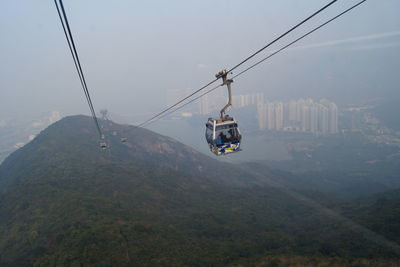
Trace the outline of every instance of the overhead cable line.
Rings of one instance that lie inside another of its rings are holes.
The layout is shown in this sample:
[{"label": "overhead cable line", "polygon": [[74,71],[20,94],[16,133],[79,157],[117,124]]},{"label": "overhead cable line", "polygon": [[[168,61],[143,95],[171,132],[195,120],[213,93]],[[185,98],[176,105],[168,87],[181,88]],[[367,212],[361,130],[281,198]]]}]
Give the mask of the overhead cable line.
[{"label": "overhead cable line", "polygon": [[54,0],[57,10],[67,41],[77,72],[86,98],[94,121],[98,132],[101,139],[104,139],[104,135],[102,133],[93,105],[89,92],[84,74],[82,68],[74,41],[71,30],[69,25],[68,20],[62,0],[59,0],[62,12],[60,12],[60,8],[56,0]]},{"label": "overhead cable line", "polygon": [[336,2],[338,1],[336,0],[334,0],[329,3],[311,15],[299,23],[271,42],[256,52],[251,55],[241,62],[229,70],[228,72],[231,72],[249,60],[267,48],[297,28],[315,16],[330,6]]},{"label": "overhead cable line", "polygon": [[[339,0],[334,0],[329,3],[299,23],[266,45],[265,46],[254,53],[238,64],[231,68],[228,72],[230,72],[237,68],[270,46],[303,24],[332,5],[333,4]],[[217,81],[220,78],[217,78],[200,88],[184,98],[160,112],[155,115],[147,120],[138,125],[140,127],[148,123],[154,119],[160,116],[178,105],[194,95],[198,93]]]},{"label": "overhead cable line", "polygon": [[194,95],[198,93],[209,86],[214,83],[219,79],[217,78],[202,87],[184,98],[176,103],[172,105],[164,110],[158,113],[152,117],[138,125],[138,127],[141,127],[155,119],[178,105]]},{"label": "overhead cable line", "polygon": [[253,68],[270,58],[275,55],[284,50],[290,46],[306,37],[321,28],[340,17],[363,3],[367,1],[368,0],[363,0],[354,5],[341,13],[322,24],[310,31],[295,40],[278,50],[266,57],[254,64],[232,77],[232,79],[233,79],[239,76]]},{"label": "overhead cable line", "polygon": [[190,104],[207,94],[215,90],[224,85],[223,83],[212,88],[200,95],[194,98],[169,112],[164,114],[163,115],[156,118],[146,124],[147,125],[151,124],[165,117]]},{"label": "overhead cable line", "polygon": [[[73,51],[71,42],[68,35],[65,25],[62,15],[60,12],[58,5],[56,0],[55,1],[55,3],[60,20],[65,34],[70,51],[73,58],[74,63],[76,68],[78,72],[78,74],[81,84],[84,89],[84,92],[87,99],[88,99],[87,92],[86,92],[84,83],[82,77],[81,73],[79,72],[79,68],[75,55]],[[93,114],[92,109],[93,108],[89,105],[92,114]]]},{"label": "overhead cable line", "polygon": [[[310,31],[293,41],[259,61],[232,77],[232,79],[239,77],[239,76],[260,64],[294,44],[321,28],[345,14],[368,0],[363,0],[361,1],[332,18],[322,24]],[[185,103],[171,111],[155,119],[148,123],[149,124],[150,124],[169,115],[186,106],[190,104],[209,93],[210,93],[225,84],[221,84],[221,85],[216,86],[213,88]]]}]

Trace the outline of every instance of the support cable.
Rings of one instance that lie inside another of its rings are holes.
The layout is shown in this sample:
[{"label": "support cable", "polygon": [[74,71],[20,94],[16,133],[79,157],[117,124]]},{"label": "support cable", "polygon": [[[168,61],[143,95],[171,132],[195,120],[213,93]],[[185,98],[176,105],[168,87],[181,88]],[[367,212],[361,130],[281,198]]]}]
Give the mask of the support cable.
[{"label": "support cable", "polygon": [[162,111],[158,113],[152,117],[143,122],[138,125],[138,127],[141,127],[157,118],[178,105],[194,95],[206,88],[217,81],[219,79],[217,78],[202,87],[189,95],[181,100],[174,104]]},{"label": "support cable", "polygon": [[241,62],[229,70],[228,72],[231,72],[249,60],[267,48],[276,42],[281,39],[288,34],[293,31],[300,26],[321,12],[329,7],[336,2],[338,1],[336,0],[334,0],[329,3],[311,15],[293,27],[265,46],[251,55]]},{"label": "support cable", "polygon": [[[248,71],[267,60],[280,52],[284,50],[313,33],[326,25],[342,16],[360,5],[367,1],[368,0],[363,0],[349,8],[322,24],[310,31],[278,50],[254,64],[239,73],[232,77],[232,79],[236,78]],[[156,122],[156,121],[165,117],[190,104],[209,93],[224,85],[224,83],[213,88],[198,96],[169,112],[157,118],[156,118],[146,124],[150,124]]]},{"label": "support cable", "polygon": [[[291,32],[318,14],[329,7],[333,4],[339,0],[334,0],[329,3],[296,25],[263,47],[229,70],[228,72],[230,72],[237,68],[258,54]],[[219,79],[217,78],[192,93],[179,101],[160,112],[156,114],[152,117],[141,123],[137,126],[141,127],[170,110],[186,100],[209,86],[214,83]]]},{"label": "support cable", "polygon": [[149,125],[167,116],[168,116],[173,113],[180,109],[181,109],[186,106],[192,103],[200,98],[213,91],[224,85],[223,83],[212,88],[200,95],[187,102],[167,113],[166,113],[147,123],[146,125]]},{"label": "support cable", "polygon": [[70,51],[74,61],[75,66],[77,70],[80,81],[84,92],[94,121],[98,132],[101,139],[104,139],[104,135],[102,133],[93,105],[89,92],[86,81],[79,58],[75,44],[69,24],[68,20],[62,0],[58,0],[60,4],[62,13],[61,14],[59,6],[56,0],[54,0],[60,20],[65,34]]},{"label": "support cable", "polygon": [[232,77],[232,79],[236,78],[246,72],[260,64],[282,51],[301,40],[324,26],[340,17],[363,3],[368,0],[363,0],[354,5],[341,13],[322,24],[310,31],[295,40],[278,50],[266,57],[259,61]]}]

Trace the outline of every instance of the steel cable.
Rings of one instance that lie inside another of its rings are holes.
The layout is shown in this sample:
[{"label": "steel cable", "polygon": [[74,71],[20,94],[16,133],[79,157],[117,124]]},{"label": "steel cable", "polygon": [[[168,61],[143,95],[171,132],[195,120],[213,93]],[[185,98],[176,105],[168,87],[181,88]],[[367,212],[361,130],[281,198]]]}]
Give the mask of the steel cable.
[{"label": "steel cable", "polygon": [[57,10],[64,32],[70,51],[74,61],[75,66],[77,70],[80,81],[84,92],[94,121],[101,140],[104,136],[101,130],[93,105],[89,92],[84,74],[82,68],[77,51],[68,20],[62,0],[59,1],[61,7],[62,15],[60,9],[57,3],[57,0],[54,0]]},{"label": "steel cable", "polygon": [[[333,4],[339,0],[334,0],[329,3],[299,23],[294,26],[290,29],[257,51],[238,64],[233,67],[228,72],[232,71],[246,62],[279,40],[309,20],[329,7]],[[158,117],[175,107],[189,98],[198,93],[217,81],[219,79],[217,78],[202,87],[184,98],[160,112],[156,114],[150,118],[139,124],[138,126],[141,127]]]},{"label": "steel cable", "polygon": [[[332,18],[310,31],[293,41],[266,57],[259,61],[232,77],[232,80],[236,78],[260,64],[270,58],[294,44],[321,28],[333,21],[337,19],[363,3],[367,1],[368,0],[363,0],[349,8]],[[167,113],[162,116],[155,118],[147,123],[148,124],[152,123],[171,114],[193,102],[197,100],[207,94],[210,93],[215,90],[221,86],[223,86],[223,84],[221,84],[211,89],[191,100],[176,108],[172,111]]]}]

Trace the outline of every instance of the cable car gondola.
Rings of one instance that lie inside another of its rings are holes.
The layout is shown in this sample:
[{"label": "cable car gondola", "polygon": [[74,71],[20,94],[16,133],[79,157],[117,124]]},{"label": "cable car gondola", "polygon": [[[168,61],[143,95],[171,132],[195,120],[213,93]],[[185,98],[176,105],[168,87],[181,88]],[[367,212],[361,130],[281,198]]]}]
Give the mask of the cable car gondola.
[{"label": "cable car gondola", "polygon": [[217,78],[222,78],[223,82],[223,85],[227,85],[228,91],[228,103],[223,108],[220,112],[220,118],[218,119],[209,118],[206,124],[206,139],[210,149],[215,155],[223,155],[240,151],[241,135],[238,126],[238,124],[234,118],[226,114],[225,113],[226,109],[231,106],[231,83],[233,83],[233,79],[227,79],[227,71],[223,70],[216,75]]},{"label": "cable car gondola", "polygon": [[105,142],[100,142],[100,145],[101,149],[105,150],[106,148],[107,150],[107,143]]},{"label": "cable car gondola", "polygon": [[106,148],[107,150],[107,143],[105,141],[105,137],[103,133],[101,136],[100,145],[101,149],[105,150]]}]

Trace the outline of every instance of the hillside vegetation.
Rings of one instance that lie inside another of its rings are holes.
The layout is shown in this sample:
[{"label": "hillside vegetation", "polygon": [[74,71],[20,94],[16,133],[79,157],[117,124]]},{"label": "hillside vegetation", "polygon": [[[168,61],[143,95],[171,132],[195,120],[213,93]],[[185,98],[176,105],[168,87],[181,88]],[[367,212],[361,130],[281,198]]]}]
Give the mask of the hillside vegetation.
[{"label": "hillside vegetation", "polygon": [[[103,151],[99,148],[95,130],[89,117],[73,115],[50,126],[30,143],[7,158],[0,167],[0,266],[188,266],[257,265],[264,266],[289,265],[294,262],[305,265],[343,264],[366,265],[373,263],[380,265],[396,263],[400,255],[395,248],[375,241],[356,231],[334,216],[327,216],[327,212],[303,199],[296,193],[281,187],[274,186],[266,181],[279,179],[266,171],[260,175],[229,164],[221,164],[172,139],[137,127],[119,125],[106,120],[101,122],[111,149]],[[362,210],[353,218],[363,224]],[[125,136],[129,141],[124,145],[118,140]]]}]

